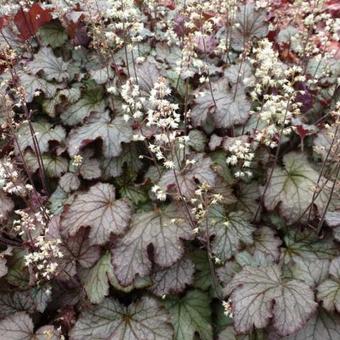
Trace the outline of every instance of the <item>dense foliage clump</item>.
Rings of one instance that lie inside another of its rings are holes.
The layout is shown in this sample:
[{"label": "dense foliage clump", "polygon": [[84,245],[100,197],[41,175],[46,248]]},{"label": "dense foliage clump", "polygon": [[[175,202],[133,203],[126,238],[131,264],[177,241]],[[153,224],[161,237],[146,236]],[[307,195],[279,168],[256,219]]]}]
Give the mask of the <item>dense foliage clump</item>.
[{"label": "dense foliage clump", "polygon": [[89,339],[167,339],[186,340],[239,339],[340,340],[340,199],[339,184],[340,62],[340,7],[337,1],[313,0],[306,1],[272,0],[243,1],[227,0],[51,0],[42,2],[25,1],[1,3],[0,28],[0,339]]}]

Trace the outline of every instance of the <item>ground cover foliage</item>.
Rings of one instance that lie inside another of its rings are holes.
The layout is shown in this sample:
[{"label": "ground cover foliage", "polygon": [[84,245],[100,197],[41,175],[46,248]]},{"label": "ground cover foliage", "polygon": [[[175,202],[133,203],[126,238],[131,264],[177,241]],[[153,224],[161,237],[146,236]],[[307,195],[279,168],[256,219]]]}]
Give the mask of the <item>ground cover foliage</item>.
[{"label": "ground cover foliage", "polygon": [[2,2],[0,22],[0,126],[0,339],[36,339],[125,339],[230,340],[241,339],[340,340],[340,250],[339,151],[340,7],[337,1],[261,0],[257,1],[197,0],[53,0],[44,2]]}]

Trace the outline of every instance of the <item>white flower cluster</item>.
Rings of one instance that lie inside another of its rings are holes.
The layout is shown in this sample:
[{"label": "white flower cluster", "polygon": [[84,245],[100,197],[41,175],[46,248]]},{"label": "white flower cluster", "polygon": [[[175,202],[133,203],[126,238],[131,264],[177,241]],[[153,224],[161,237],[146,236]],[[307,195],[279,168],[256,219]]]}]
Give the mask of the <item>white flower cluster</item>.
[{"label": "white flower cluster", "polygon": [[[205,217],[207,213],[209,206],[216,204],[222,201],[223,200],[223,196],[222,195],[217,193],[210,195],[208,195],[208,190],[209,192],[210,186],[206,183],[202,183],[195,191],[195,197],[190,200],[190,202],[194,205],[195,205],[191,210],[191,211],[194,215],[195,218],[198,223],[202,221]],[[194,229],[195,234],[199,232],[199,227],[198,227]]]},{"label": "white flower cluster", "polygon": [[45,218],[42,210],[38,211],[34,213],[30,213],[24,210],[20,209],[16,210],[15,211],[15,212],[20,218],[13,221],[13,226],[15,231],[20,235],[28,234],[29,235],[36,230],[38,226],[42,227],[45,223]]},{"label": "white flower cluster", "polygon": [[10,194],[15,194],[19,196],[24,197],[34,188],[29,184],[25,184],[20,176],[13,163],[10,159],[4,159],[0,161],[0,188],[4,191]]},{"label": "white flower cluster", "polygon": [[129,78],[126,82],[121,88],[121,95],[125,103],[121,106],[124,112],[124,118],[127,122],[132,116],[135,120],[143,117],[143,112],[141,111],[145,102],[145,97],[141,96],[141,92],[139,87],[133,78]]},{"label": "white flower cluster", "polygon": [[155,195],[157,199],[161,201],[165,201],[166,199],[166,193],[161,189],[159,185],[154,185],[151,189],[151,190]]},{"label": "white flower cluster", "polygon": [[72,166],[76,167],[77,168],[81,166],[83,162],[83,157],[80,155],[75,155],[73,158],[72,162]]},{"label": "white flower cluster", "polygon": [[128,38],[131,43],[137,43],[143,40],[141,33],[145,30],[144,25],[141,19],[142,14],[136,5],[135,0],[108,0],[108,6],[106,10],[103,14],[114,21],[108,25],[108,30],[104,35],[117,46],[122,47],[126,42]]},{"label": "white flower cluster", "polygon": [[250,177],[252,176],[251,163],[255,155],[251,148],[251,144],[240,140],[237,140],[227,148],[231,155],[226,158],[226,164],[233,166],[236,170],[234,173],[235,177],[239,178]]},{"label": "white flower cluster", "polygon": [[222,305],[224,309],[224,313],[227,317],[232,318],[233,318],[232,307],[231,302],[229,299],[228,301],[224,301],[223,300]]},{"label": "white flower cluster", "polygon": [[164,161],[164,166],[168,169],[174,169],[175,165],[173,157],[167,158],[167,152],[177,145],[181,148],[184,148],[189,139],[189,136],[179,136],[180,132],[179,127],[181,119],[180,120],[180,115],[177,111],[178,109],[178,105],[170,102],[167,98],[171,93],[171,90],[165,78],[160,77],[150,92],[148,103],[150,107],[147,112],[146,123],[146,127],[155,128],[157,132],[153,135],[154,139],[154,143],[149,143],[149,148],[152,153],[154,153],[156,158]]},{"label": "white flower cluster", "polygon": [[58,239],[54,240],[48,240],[43,236],[38,236],[34,241],[34,246],[35,250],[29,254],[25,255],[25,262],[26,266],[31,266],[35,273],[36,279],[45,279],[50,280],[57,271],[58,267],[58,259],[62,258],[63,254],[60,249],[61,240]]},{"label": "white flower cluster", "polygon": [[291,119],[300,114],[300,103],[295,102],[296,95],[303,92],[295,89],[295,84],[306,80],[305,76],[302,75],[303,71],[301,67],[295,66],[284,68],[278,57],[278,52],[274,51],[272,44],[268,39],[264,39],[259,42],[259,47],[255,49],[255,58],[250,60],[255,66],[256,85],[251,93],[252,98],[261,103],[255,111],[262,122],[263,126],[260,131],[257,131],[256,140],[272,148],[276,147],[280,138],[279,136],[281,132],[285,135],[291,134]]}]

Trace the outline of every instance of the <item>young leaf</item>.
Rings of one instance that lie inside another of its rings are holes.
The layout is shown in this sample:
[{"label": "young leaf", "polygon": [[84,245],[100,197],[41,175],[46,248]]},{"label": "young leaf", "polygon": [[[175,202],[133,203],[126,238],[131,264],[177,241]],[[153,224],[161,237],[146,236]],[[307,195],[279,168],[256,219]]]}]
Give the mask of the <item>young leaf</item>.
[{"label": "young leaf", "polygon": [[231,282],[228,284],[227,289],[231,295],[234,324],[237,331],[242,333],[250,331],[254,325],[257,328],[263,328],[267,326],[271,318],[273,322],[274,327],[280,335],[288,335],[298,330],[308,319],[317,308],[317,304],[314,300],[314,295],[312,290],[306,284],[301,281],[296,280],[284,281],[281,277],[281,272],[277,265],[254,268],[252,267],[245,267],[241,272],[236,274]]},{"label": "young leaf", "polygon": [[45,24],[52,20],[51,9],[43,9],[38,3],[34,3],[27,11],[20,7],[20,8],[14,17],[14,22],[17,27],[20,34],[20,39],[26,40],[35,35],[39,28]]},{"label": "young leaf", "polygon": [[68,63],[64,62],[62,58],[57,58],[54,54],[52,49],[47,47],[42,47],[36,55],[35,53],[33,61],[32,61],[27,64],[27,69],[35,75],[42,70],[47,80],[55,80],[61,82],[68,79],[69,75],[67,71]]},{"label": "young leaf", "polygon": [[164,340],[173,340],[173,330],[168,323],[168,314],[161,306],[157,300],[149,297],[143,297],[142,299],[126,307],[122,305],[117,301],[112,299],[106,299],[99,305],[83,311],[70,334],[70,340],[116,339],[143,340],[155,339]]},{"label": "young leaf", "polygon": [[67,41],[67,35],[64,29],[60,24],[56,22],[52,22],[47,24],[40,28],[38,33],[42,40],[44,44],[49,45],[53,48],[60,47]]},{"label": "young leaf", "polygon": [[192,110],[192,119],[194,126],[201,126],[207,119],[209,114],[212,118],[216,128],[227,128],[236,125],[245,123],[249,116],[250,104],[244,93],[244,87],[239,86],[235,95],[228,87],[228,82],[224,79],[222,79],[212,84],[212,88],[213,98],[210,89],[197,90],[196,97]]},{"label": "young leaf", "polygon": [[[248,221],[247,215],[241,211],[234,211],[228,214],[227,214],[222,206],[217,205],[210,208],[208,214],[207,221],[210,235],[216,235],[211,243],[212,251],[216,257],[223,261],[230,259],[240,248],[242,244],[253,244],[253,233],[255,229]],[[203,224],[202,229],[204,230],[205,226]]]},{"label": "young leaf", "polygon": [[91,303],[100,303],[108,293],[109,289],[109,279],[114,275],[111,260],[111,253],[107,253],[101,257],[94,267],[90,269],[90,270],[84,279],[84,287]]},{"label": "young leaf", "polygon": [[212,340],[213,336],[212,332],[211,319],[210,298],[205,294],[198,290],[191,290],[182,298],[175,298],[167,300],[165,302],[166,307],[169,311],[175,331],[175,340],[193,340],[196,332],[197,332],[202,340]]},{"label": "young leaf", "polygon": [[109,184],[99,183],[90,188],[88,192],[79,194],[71,205],[72,206],[66,208],[61,221],[63,234],[75,235],[80,228],[88,226],[91,228],[90,233],[90,240],[91,244],[102,244],[109,240],[111,233],[118,235],[122,233],[127,228],[131,213],[131,209],[128,203],[123,200],[115,200],[115,187]]},{"label": "young leaf", "polygon": [[193,279],[194,270],[194,266],[192,262],[189,258],[183,258],[170,267],[165,269],[156,271],[152,276],[153,285],[149,288],[153,293],[160,296],[179,293],[183,291],[187,285],[191,284]]},{"label": "young leaf", "polygon": [[129,143],[132,139],[132,130],[128,123],[127,123],[120,117],[118,117],[111,119],[108,112],[92,115],[86,124],[72,131],[69,136],[68,145],[68,151],[71,156],[78,154],[80,149],[85,145],[99,138],[103,140],[103,152],[105,157],[108,158],[119,156],[122,151],[122,143]]},{"label": "young leaf", "polygon": [[121,284],[125,286],[130,284],[138,273],[141,277],[148,275],[150,272],[152,264],[148,254],[148,246],[153,245],[154,262],[161,267],[169,267],[182,257],[184,252],[183,246],[181,239],[188,240],[192,238],[192,233],[191,228],[186,219],[180,215],[175,206],[170,205],[166,209],[147,212],[142,212],[138,213],[133,216],[130,228],[124,237],[119,241],[117,245],[113,250],[113,258],[114,270],[117,277]]},{"label": "young leaf", "polygon": [[340,313],[340,257],[336,257],[331,263],[329,269],[329,273],[331,278],[321,283],[317,288],[318,292],[317,296],[318,300],[323,302],[323,306],[326,310],[331,311],[335,310]]}]

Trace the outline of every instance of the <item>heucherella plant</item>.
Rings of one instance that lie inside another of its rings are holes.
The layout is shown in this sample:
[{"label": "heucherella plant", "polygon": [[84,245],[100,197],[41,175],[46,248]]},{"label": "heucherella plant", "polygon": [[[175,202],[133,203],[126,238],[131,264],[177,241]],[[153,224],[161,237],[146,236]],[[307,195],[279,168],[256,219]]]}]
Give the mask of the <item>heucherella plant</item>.
[{"label": "heucherella plant", "polygon": [[0,1],[0,339],[137,340],[229,340],[233,339],[340,340],[340,100],[340,7],[335,0],[210,0],[92,0]]}]

